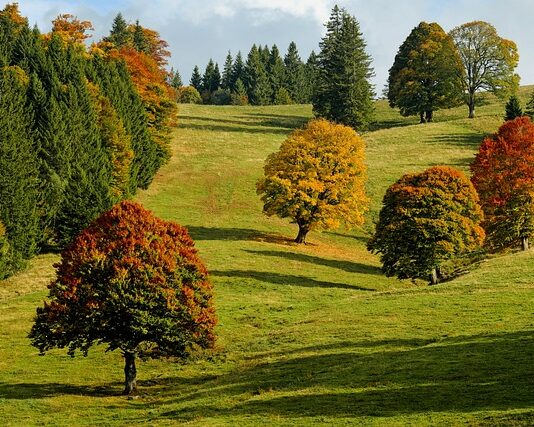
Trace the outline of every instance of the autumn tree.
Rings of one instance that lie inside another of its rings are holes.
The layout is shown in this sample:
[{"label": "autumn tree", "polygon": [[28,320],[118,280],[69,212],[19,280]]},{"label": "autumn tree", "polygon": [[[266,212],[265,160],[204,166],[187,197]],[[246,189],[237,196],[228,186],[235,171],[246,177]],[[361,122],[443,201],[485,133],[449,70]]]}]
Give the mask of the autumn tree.
[{"label": "autumn tree", "polygon": [[505,114],[504,119],[505,121],[512,120],[523,115],[523,113],[519,99],[516,95],[512,95],[507,102],[505,106]]},{"label": "autumn tree", "polygon": [[495,249],[512,246],[521,243],[523,249],[527,250],[529,246],[529,240],[534,234],[534,125],[529,117],[519,117],[502,125],[494,136],[485,138],[474,161],[471,166],[472,176],[472,181],[480,196],[481,203],[485,216],[484,226],[488,236],[488,243],[490,247]]},{"label": "autumn tree", "polygon": [[467,177],[459,171],[449,167],[437,166],[428,169],[422,173],[406,174],[388,188],[384,197],[375,233],[367,245],[370,251],[380,254],[383,270],[387,276],[396,276],[401,279],[408,278],[430,278],[432,284],[438,283],[440,274],[440,267],[444,261],[464,254],[479,248],[483,243],[484,231],[479,224],[483,217],[476,191]]},{"label": "autumn tree", "polygon": [[76,43],[81,44],[87,39],[91,37],[91,35],[87,34],[87,31],[93,31],[94,29],[90,21],[80,21],[77,17],[70,14],[62,14],[52,21],[53,26],[52,29],[52,33],[56,34],[67,43]]},{"label": "autumn tree", "polygon": [[56,266],[57,277],[49,286],[49,299],[37,311],[35,322],[29,335],[33,345],[43,354],[53,348],[66,348],[72,357],[78,349],[86,356],[93,344],[106,344],[108,351],[121,350],[125,360],[125,394],[136,393],[136,359],[168,357],[172,356],[185,358],[196,348],[211,348],[215,339],[213,330],[216,320],[212,297],[212,289],[206,269],[199,258],[193,242],[186,229],[175,223],[158,219],[137,203],[124,201],[100,217],[81,233],[61,255],[61,260]]},{"label": "autumn tree", "polygon": [[366,46],[358,21],[344,9],[335,6],[326,27],[327,31],[320,44],[321,49],[318,62],[318,73],[313,101],[313,109],[316,116],[321,117],[356,128],[363,129],[369,125],[372,120],[374,110],[372,101],[374,94],[373,87],[369,80],[373,75],[370,56],[365,51]]},{"label": "autumn tree", "polygon": [[304,244],[308,232],[315,229],[335,229],[342,223],[348,227],[361,225],[368,201],[365,192],[366,168],[364,162],[364,142],[356,132],[348,127],[332,123],[321,118],[309,122],[305,128],[294,131],[282,144],[279,151],[270,155],[265,164],[265,177],[257,183],[257,192],[264,204],[263,212],[269,216],[276,215],[282,218],[289,218],[298,225],[299,231],[295,241]]},{"label": "autumn tree", "polygon": [[463,100],[463,88],[462,83],[463,67],[460,57],[452,39],[437,23],[430,23],[422,22],[414,28],[399,49],[389,73],[387,95],[391,107],[399,107],[402,116],[419,115],[421,123],[432,121],[434,111],[443,108],[450,108],[461,104]]},{"label": "autumn tree", "polygon": [[469,118],[474,118],[476,101],[476,94],[480,91],[488,91],[500,96],[506,96],[517,88],[519,81],[519,76],[513,72],[517,66],[519,58],[516,44],[512,41],[500,37],[493,25],[482,21],[474,21],[462,25],[453,29],[450,33],[458,49],[465,71],[463,79],[464,90],[467,95],[466,102],[469,108]]}]

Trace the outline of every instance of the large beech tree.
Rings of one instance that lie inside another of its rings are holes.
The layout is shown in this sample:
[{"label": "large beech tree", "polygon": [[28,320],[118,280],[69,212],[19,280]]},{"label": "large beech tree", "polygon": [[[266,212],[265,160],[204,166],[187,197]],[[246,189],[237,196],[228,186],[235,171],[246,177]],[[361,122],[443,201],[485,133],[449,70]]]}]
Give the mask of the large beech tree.
[{"label": "large beech tree", "polygon": [[436,166],[419,173],[405,175],[386,190],[375,233],[368,243],[368,249],[375,253],[379,253],[385,274],[402,278],[429,278],[433,284],[438,283],[440,266],[444,261],[477,249],[483,244],[484,231],[479,224],[484,216],[478,202],[478,196],[472,184],[464,174],[450,167]]},{"label": "large beech tree", "polygon": [[462,25],[453,29],[450,33],[457,47],[465,69],[463,83],[466,96],[466,102],[469,108],[469,118],[475,118],[476,93],[480,91],[488,91],[500,96],[505,96],[514,91],[519,84],[519,76],[514,71],[519,61],[519,57],[516,44],[512,41],[500,37],[493,25],[483,21],[474,21]]},{"label": "large beech tree", "polygon": [[343,223],[347,226],[354,226],[363,224],[363,215],[367,208],[368,200],[365,194],[366,167],[364,163],[364,140],[350,127],[335,124],[323,119],[311,120],[305,128],[294,131],[282,144],[279,151],[270,155],[265,164],[265,177],[257,183],[257,191],[264,203],[264,213],[269,216],[277,215],[283,218],[289,218],[300,226],[296,242],[303,243],[309,231],[315,229],[333,229]]},{"label": "large beech tree", "polygon": [[508,247],[521,243],[524,250],[529,248],[529,240],[534,234],[534,125],[529,117],[519,117],[502,125],[495,135],[485,138],[474,161],[471,166],[473,183],[479,193],[485,216],[484,226],[488,235],[488,243],[492,248]]},{"label": "large beech tree", "polygon": [[60,263],[56,264],[57,277],[49,286],[49,300],[37,310],[37,315],[29,337],[42,354],[53,348],[66,348],[72,357],[78,349],[85,355],[93,344],[106,344],[109,351],[120,349],[125,359],[125,394],[136,393],[136,358],[186,357],[192,348],[211,348],[215,339],[213,330],[216,320],[212,299],[212,289],[206,269],[197,255],[193,242],[186,229],[175,223],[158,219],[140,205],[130,201],[123,201],[95,221],[75,239],[62,254]]},{"label": "large beech tree", "polygon": [[400,47],[389,73],[387,96],[391,107],[399,107],[402,116],[419,115],[422,123],[431,121],[435,110],[461,105],[463,98],[463,88],[462,84],[463,66],[457,50],[451,37],[436,23],[421,22],[418,26],[414,28]]}]

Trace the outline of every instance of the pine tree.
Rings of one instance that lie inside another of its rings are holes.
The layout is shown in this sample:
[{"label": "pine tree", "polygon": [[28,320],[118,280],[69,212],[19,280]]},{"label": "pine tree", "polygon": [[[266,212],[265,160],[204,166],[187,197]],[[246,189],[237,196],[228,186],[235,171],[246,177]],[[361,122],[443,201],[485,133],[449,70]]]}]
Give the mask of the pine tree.
[{"label": "pine tree", "polygon": [[110,33],[106,40],[114,44],[118,49],[128,44],[130,38],[130,34],[128,30],[128,25],[120,12],[119,12],[114,19]]},{"label": "pine tree", "polygon": [[276,45],[273,45],[271,50],[270,57],[268,64],[267,72],[270,80],[271,90],[272,102],[276,104],[275,99],[280,90],[284,86],[285,80],[285,72],[284,63],[280,55],[280,53]]},{"label": "pine tree", "polygon": [[319,57],[319,73],[316,91],[313,102],[313,106],[316,116],[322,117],[360,129],[364,129],[372,121],[373,109],[372,99],[374,95],[373,88],[369,80],[373,73],[371,66],[371,58],[365,51],[365,43],[356,19],[348,14],[345,10],[335,6],[327,26],[327,33],[320,44],[321,50]]},{"label": "pine tree", "polygon": [[305,65],[304,70],[304,78],[305,82],[304,95],[304,102],[308,103],[312,101],[314,92],[317,82],[319,71],[318,57],[314,51],[312,51]]},{"label": "pine tree", "polygon": [[518,98],[516,95],[512,95],[509,99],[505,107],[505,113],[504,120],[507,121],[515,119],[516,117],[520,117],[523,116],[523,112]]},{"label": "pine tree", "polygon": [[245,81],[244,82],[247,89],[248,98],[251,104],[256,105],[269,105],[271,98],[271,90],[268,77],[259,52],[257,46],[253,45],[247,59],[244,72]]},{"label": "pine tree", "polygon": [[221,82],[221,87],[224,89],[229,89],[229,91],[232,87],[232,77],[233,63],[233,59],[231,54],[230,51],[228,51],[223,70]]},{"label": "pine tree", "polygon": [[297,103],[301,103],[304,102],[305,96],[305,86],[304,65],[299,55],[297,47],[295,43],[291,42],[288,48],[288,51],[284,58],[285,72],[285,85],[293,101]]},{"label": "pine tree", "polygon": [[172,67],[171,70],[169,74],[169,85],[174,88],[178,89],[183,86],[183,82],[182,81],[181,76],[178,70],[174,70]]},{"label": "pine tree", "polygon": [[239,79],[243,83],[245,79],[244,73],[245,67],[244,61],[243,61],[241,52],[239,51],[236,56],[232,69],[231,84],[231,90],[236,92],[236,84]]},{"label": "pine tree", "polygon": [[202,77],[200,73],[199,67],[195,64],[190,81],[190,85],[194,87],[198,92],[202,92]]}]

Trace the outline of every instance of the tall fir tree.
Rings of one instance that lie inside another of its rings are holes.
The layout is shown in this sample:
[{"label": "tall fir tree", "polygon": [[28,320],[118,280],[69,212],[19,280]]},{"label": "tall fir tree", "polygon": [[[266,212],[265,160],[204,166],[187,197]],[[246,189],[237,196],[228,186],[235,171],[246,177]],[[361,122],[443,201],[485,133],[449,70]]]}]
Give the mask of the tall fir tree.
[{"label": "tall fir tree", "polygon": [[190,81],[190,85],[200,92],[202,91],[202,77],[200,73],[199,67],[195,64]]},{"label": "tall fir tree", "polygon": [[128,43],[130,38],[130,34],[128,30],[128,25],[121,13],[119,12],[114,19],[110,33],[106,40],[114,44],[118,48],[125,47]]},{"label": "tall fir tree", "polygon": [[305,65],[304,70],[304,78],[305,82],[304,95],[304,102],[309,103],[312,101],[319,73],[319,68],[318,57],[316,53],[312,50]]},{"label": "tall fir tree", "polygon": [[171,70],[169,74],[169,85],[174,88],[178,89],[183,86],[183,82],[182,81],[181,76],[178,70],[174,70],[172,67]]},{"label": "tall fir tree", "polygon": [[139,20],[136,21],[133,32],[132,39],[133,45],[137,51],[147,53],[149,53],[149,46],[148,41],[142,27],[139,23]]},{"label": "tall fir tree", "polygon": [[233,59],[230,51],[229,50],[224,64],[223,71],[221,81],[221,88],[231,90],[232,88],[232,77],[233,63]]},{"label": "tall fir tree", "polygon": [[218,89],[220,85],[220,74],[218,66],[214,61],[210,58],[205,70],[204,74],[202,78],[202,90],[205,92],[212,93]]},{"label": "tall fir tree", "polygon": [[359,25],[355,18],[336,5],[332,11],[327,27],[327,31],[320,44],[321,50],[319,57],[319,73],[317,83],[317,89],[314,96],[313,107],[315,115],[360,129],[364,129],[372,122],[374,109],[372,101],[374,94],[373,87],[369,80],[373,75],[370,56],[365,51],[366,44],[360,31]]},{"label": "tall fir tree", "polygon": [[271,101],[275,104],[275,99],[280,90],[284,87],[285,79],[285,72],[284,63],[281,57],[277,46],[273,44],[270,54],[267,70],[271,87]]},{"label": "tall fir tree", "polygon": [[288,48],[288,51],[284,58],[285,72],[285,85],[290,95],[292,100],[298,103],[302,103],[305,98],[305,84],[304,65],[299,55],[297,47],[295,43],[291,42]]},{"label": "tall fir tree", "polygon": [[248,98],[251,104],[256,105],[268,105],[271,100],[271,89],[267,73],[261,58],[260,53],[256,45],[253,45],[247,59],[244,72],[245,81],[244,82],[247,89]]},{"label": "tall fir tree", "polygon": [[232,68],[231,81],[231,85],[230,89],[233,91],[237,91],[236,84],[239,79],[243,83],[245,79],[244,72],[245,68],[245,64],[243,60],[242,55],[240,51],[238,51]]}]

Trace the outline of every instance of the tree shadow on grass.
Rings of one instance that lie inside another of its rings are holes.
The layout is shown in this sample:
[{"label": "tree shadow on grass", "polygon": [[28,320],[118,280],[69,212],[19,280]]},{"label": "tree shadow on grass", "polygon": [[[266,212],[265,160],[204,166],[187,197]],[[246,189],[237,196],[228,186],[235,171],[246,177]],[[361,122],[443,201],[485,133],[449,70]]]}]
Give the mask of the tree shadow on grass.
[{"label": "tree shadow on grass", "polygon": [[[185,123],[181,123],[177,126],[182,129],[197,130],[206,130],[216,132],[241,133],[253,133],[286,135],[290,132],[286,129],[276,128],[268,128],[264,127],[260,124],[250,123],[243,123],[243,126],[237,125],[232,126],[228,125],[220,125],[212,123],[201,124],[191,123]],[[214,120],[210,122],[216,121]]]},{"label": "tree shadow on grass", "polygon": [[[248,368],[241,368],[193,389],[176,399],[169,394],[169,400],[179,405],[181,409],[165,412],[161,417],[185,422],[198,417],[220,416],[317,417],[331,417],[392,416],[438,412],[507,411],[534,407],[534,390],[532,386],[534,349],[533,331],[483,336],[466,336],[448,339],[427,345],[419,340],[413,348],[407,340],[388,341],[383,348],[362,349],[359,343],[350,343],[338,352],[326,351],[316,354],[271,361],[267,360]],[[213,405],[198,405],[198,399],[209,400],[211,396],[236,402],[233,407],[223,408]],[[327,389],[323,393],[316,389]]]},{"label": "tree shadow on grass", "polygon": [[308,263],[339,269],[351,273],[355,273],[377,275],[382,275],[380,268],[365,264],[349,261],[323,258],[299,253],[279,251],[268,251],[246,250],[247,252],[254,255],[274,257],[282,258],[287,260]]},{"label": "tree shadow on grass", "polygon": [[215,277],[225,277],[247,279],[252,279],[260,282],[278,285],[296,286],[312,288],[334,288],[358,291],[375,291],[375,289],[368,288],[350,284],[322,281],[316,280],[308,277],[283,274],[271,272],[262,272],[246,270],[229,270],[225,271],[211,271],[210,274]]},{"label": "tree shadow on grass", "polygon": [[120,395],[123,389],[123,383],[114,382],[106,385],[94,387],[90,386],[75,385],[56,383],[44,383],[40,384],[34,383],[26,383],[12,384],[0,383],[0,399],[12,399],[16,400],[35,399],[39,399],[63,395],[79,395],[95,397],[107,397]]},{"label": "tree shadow on grass", "polygon": [[240,117],[247,118],[254,118],[258,119],[257,124],[259,126],[265,126],[269,127],[282,128],[286,129],[291,130],[298,128],[302,128],[306,123],[312,119],[312,117],[296,115],[283,115],[277,114],[255,113],[250,113]]}]

